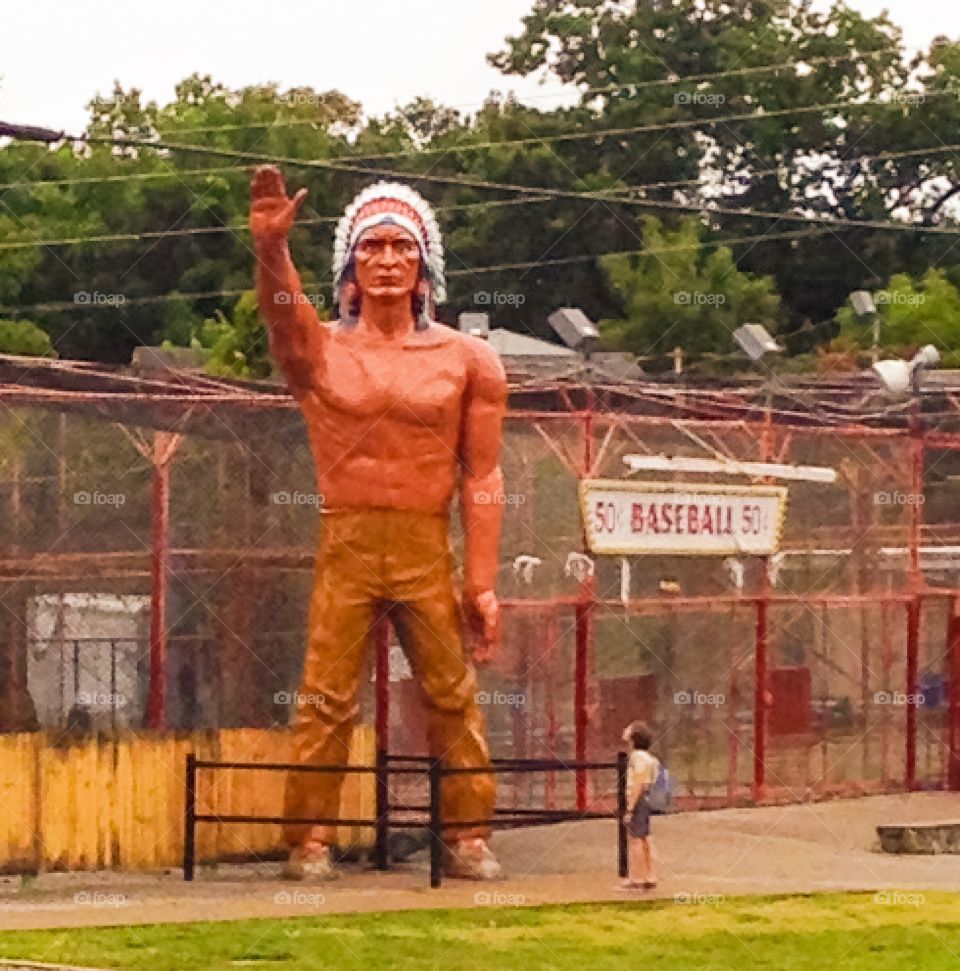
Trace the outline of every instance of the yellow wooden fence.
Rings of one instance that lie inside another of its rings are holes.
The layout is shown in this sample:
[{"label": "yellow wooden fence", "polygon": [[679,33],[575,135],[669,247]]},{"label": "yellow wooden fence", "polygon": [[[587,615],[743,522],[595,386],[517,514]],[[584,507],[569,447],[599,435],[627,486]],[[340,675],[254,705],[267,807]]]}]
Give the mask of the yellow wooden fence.
[{"label": "yellow wooden fence", "polygon": [[[235,729],[178,735],[93,737],[58,743],[43,733],[0,735],[0,872],[27,872],[57,870],[148,869],[178,866],[182,861],[185,758],[191,750],[201,759],[241,762],[287,762],[290,757],[290,736],[286,730]],[[281,815],[285,775],[281,772],[224,769],[198,772],[197,812],[227,815]],[[283,847],[279,826],[264,824],[232,824],[202,823],[197,830],[198,861],[254,859],[278,853]],[[349,774],[344,785],[340,814],[345,818],[372,818],[375,814],[374,775]],[[373,728],[362,726],[354,734],[350,764],[374,764]],[[371,828],[340,827],[340,844],[371,846],[374,837]]]}]

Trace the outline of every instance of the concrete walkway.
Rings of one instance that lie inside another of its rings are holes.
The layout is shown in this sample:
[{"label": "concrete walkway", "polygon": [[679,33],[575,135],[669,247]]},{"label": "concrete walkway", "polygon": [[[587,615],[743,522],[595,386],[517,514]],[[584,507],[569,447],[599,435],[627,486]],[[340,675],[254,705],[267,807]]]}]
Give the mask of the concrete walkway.
[{"label": "concrete walkway", "polygon": [[879,853],[876,824],[960,818],[960,795],[938,793],[875,797],[815,804],[681,814],[654,820],[654,835],[660,862],[660,888],[647,895],[620,892],[616,872],[616,831],[612,821],[593,821],[507,832],[496,837],[493,846],[508,872],[507,880],[489,885],[447,880],[441,890],[430,891],[424,855],[389,873],[349,867],[337,881],[316,885],[280,882],[276,863],[245,867],[201,868],[194,884],[183,883],[180,872],[117,874],[51,874],[0,890],[0,930],[255,918],[277,918],[405,909],[529,905],[659,897],[689,904],[711,904],[726,896],[848,890],[919,892],[925,890],[960,891],[960,856],[895,856]]}]

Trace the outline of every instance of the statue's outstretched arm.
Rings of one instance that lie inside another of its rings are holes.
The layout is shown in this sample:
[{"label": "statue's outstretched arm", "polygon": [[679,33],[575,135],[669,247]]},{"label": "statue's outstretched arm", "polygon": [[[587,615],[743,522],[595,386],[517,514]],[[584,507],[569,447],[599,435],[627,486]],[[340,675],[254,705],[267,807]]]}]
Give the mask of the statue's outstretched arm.
[{"label": "statue's outstretched arm", "polygon": [[321,324],[313,306],[308,302],[290,255],[287,236],[308,190],[301,189],[292,199],[288,197],[282,175],[275,167],[265,166],[257,169],[252,182],[250,224],[256,255],[256,286],[260,311],[267,325],[271,351],[282,370],[293,394],[298,400],[315,389],[322,366],[327,329]]}]

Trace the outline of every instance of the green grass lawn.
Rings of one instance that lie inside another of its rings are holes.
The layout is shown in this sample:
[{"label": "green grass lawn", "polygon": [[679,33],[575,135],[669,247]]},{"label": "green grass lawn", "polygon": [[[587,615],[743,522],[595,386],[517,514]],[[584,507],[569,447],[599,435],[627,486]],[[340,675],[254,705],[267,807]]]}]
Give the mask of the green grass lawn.
[{"label": "green grass lawn", "polygon": [[660,902],[530,908],[480,908],[467,911],[426,911],[315,918],[32,932],[0,933],[0,957],[101,967],[170,971],[259,967],[368,971],[435,968],[453,971],[497,971],[503,969],[578,971],[648,968],[666,971],[775,969],[780,970],[960,969],[960,894],[929,893],[878,901],[873,894],[844,894],[781,898],[706,899],[688,903]]}]

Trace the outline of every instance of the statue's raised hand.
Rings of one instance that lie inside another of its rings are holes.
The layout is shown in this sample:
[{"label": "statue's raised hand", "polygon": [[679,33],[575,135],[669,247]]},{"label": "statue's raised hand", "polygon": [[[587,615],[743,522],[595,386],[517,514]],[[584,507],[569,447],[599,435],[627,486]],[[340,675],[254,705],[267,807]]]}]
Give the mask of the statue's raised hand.
[{"label": "statue's raised hand", "polygon": [[285,238],[293,225],[298,211],[306,197],[308,190],[304,188],[299,190],[293,198],[288,197],[283,177],[279,169],[274,166],[261,166],[256,171],[251,183],[250,230],[255,240],[277,239]]}]

